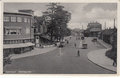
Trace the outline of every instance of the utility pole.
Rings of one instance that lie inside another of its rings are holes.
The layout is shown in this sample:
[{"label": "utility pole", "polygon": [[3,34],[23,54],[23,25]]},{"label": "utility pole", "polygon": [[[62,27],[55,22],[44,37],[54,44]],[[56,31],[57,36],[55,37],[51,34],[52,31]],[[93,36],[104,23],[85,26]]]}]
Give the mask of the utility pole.
[{"label": "utility pole", "polygon": [[104,31],[106,28],[106,21],[105,24]]},{"label": "utility pole", "polygon": [[114,30],[115,28],[115,17],[114,19]]},{"label": "utility pole", "polygon": [[[82,40],[82,48],[83,46],[83,38]],[[82,39],[84,36],[83,35],[83,31],[82,34]],[[82,31],[83,29],[83,24],[82,26]]]}]

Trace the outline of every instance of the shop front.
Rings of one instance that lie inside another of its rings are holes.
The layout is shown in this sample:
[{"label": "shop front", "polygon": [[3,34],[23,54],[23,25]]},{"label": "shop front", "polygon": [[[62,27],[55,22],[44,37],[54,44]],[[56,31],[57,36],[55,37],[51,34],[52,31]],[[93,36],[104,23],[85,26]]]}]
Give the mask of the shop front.
[{"label": "shop front", "polygon": [[2,47],[4,48],[3,51],[4,56],[6,56],[10,54],[18,54],[30,51],[34,49],[34,44],[32,43],[23,43],[19,44],[7,44]]}]

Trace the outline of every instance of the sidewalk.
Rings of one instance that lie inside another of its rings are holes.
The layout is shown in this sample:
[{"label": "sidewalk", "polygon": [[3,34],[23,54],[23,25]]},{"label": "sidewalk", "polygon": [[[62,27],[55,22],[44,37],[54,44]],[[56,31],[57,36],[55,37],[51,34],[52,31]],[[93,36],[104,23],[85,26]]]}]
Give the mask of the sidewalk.
[{"label": "sidewalk", "polygon": [[45,53],[55,50],[57,47],[47,47],[45,48],[34,48],[34,50],[32,50],[32,51],[20,54],[13,54],[11,58],[12,59],[17,59],[26,57],[33,56]]},{"label": "sidewalk", "polygon": [[105,56],[106,51],[112,48],[112,46],[106,43],[101,40],[98,40],[99,43],[107,49],[105,49],[95,50],[88,53],[88,59],[94,63],[102,67],[112,71],[117,72],[117,67],[112,66],[113,62],[114,61],[109,58]]}]

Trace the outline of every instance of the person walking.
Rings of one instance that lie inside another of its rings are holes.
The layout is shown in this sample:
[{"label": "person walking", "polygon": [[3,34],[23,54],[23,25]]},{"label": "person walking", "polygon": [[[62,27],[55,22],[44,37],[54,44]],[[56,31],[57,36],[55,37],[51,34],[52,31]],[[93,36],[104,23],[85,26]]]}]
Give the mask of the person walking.
[{"label": "person walking", "polygon": [[77,54],[79,57],[80,55],[80,51],[78,49]]},{"label": "person walking", "polygon": [[69,43],[68,39],[67,41],[67,45]]},{"label": "person walking", "polygon": [[117,64],[117,59],[116,56],[113,60],[113,66],[115,66],[116,68]]},{"label": "person walking", "polygon": [[74,43],[75,49],[76,47],[76,43]]}]

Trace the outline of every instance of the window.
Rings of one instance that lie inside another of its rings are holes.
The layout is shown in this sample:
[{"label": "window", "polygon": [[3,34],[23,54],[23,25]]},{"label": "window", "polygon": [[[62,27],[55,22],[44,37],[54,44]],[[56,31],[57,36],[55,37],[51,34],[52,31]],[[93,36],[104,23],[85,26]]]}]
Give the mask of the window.
[{"label": "window", "polygon": [[18,35],[22,34],[21,33],[21,29],[18,29],[17,32]]},{"label": "window", "polygon": [[31,20],[31,24],[33,24],[34,23],[32,18]]},{"label": "window", "polygon": [[26,34],[30,34],[30,28],[26,28]]},{"label": "window", "polygon": [[9,35],[9,30],[7,28],[5,31],[5,35]]},{"label": "window", "polygon": [[22,18],[21,17],[17,17],[17,22],[22,22]]},{"label": "window", "polygon": [[10,44],[13,44],[13,40],[10,40]]},{"label": "window", "polygon": [[30,23],[30,19],[28,19],[28,23]]},{"label": "window", "polygon": [[21,33],[21,29],[6,29],[5,31],[5,35],[20,35]]},{"label": "window", "polygon": [[17,34],[17,31],[15,29],[11,29],[10,32],[10,34]]},{"label": "window", "polygon": [[11,17],[11,22],[16,22],[16,17]]},{"label": "window", "polygon": [[3,44],[7,44],[6,43],[5,39]]},{"label": "window", "polygon": [[6,40],[5,39],[4,44],[10,44],[10,40]]},{"label": "window", "polygon": [[24,18],[24,22],[27,22],[27,18]]},{"label": "window", "polygon": [[8,19],[10,18],[5,16],[4,18],[4,22],[9,22],[10,20]]}]

